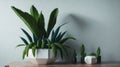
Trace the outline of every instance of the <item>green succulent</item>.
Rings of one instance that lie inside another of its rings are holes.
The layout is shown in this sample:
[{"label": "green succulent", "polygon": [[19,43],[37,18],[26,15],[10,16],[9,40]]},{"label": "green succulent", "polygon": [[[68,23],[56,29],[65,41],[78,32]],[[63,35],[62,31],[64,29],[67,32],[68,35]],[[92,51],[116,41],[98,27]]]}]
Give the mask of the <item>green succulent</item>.
[{"label": "green succulent", "polygon": [[91,53],[88,55],[92,56],[96,56],[96,53]]},{"label": "green succulent", "polygon": [[82,46],[80,48],[80,53],[82,58],[84,58],[86,55],[85,51],[85,47],[83,43]]},{"label": "green succulent", "polygon": [[101,50],[99,46],[96,53],[96,57],[100,56],[101,54]]}]

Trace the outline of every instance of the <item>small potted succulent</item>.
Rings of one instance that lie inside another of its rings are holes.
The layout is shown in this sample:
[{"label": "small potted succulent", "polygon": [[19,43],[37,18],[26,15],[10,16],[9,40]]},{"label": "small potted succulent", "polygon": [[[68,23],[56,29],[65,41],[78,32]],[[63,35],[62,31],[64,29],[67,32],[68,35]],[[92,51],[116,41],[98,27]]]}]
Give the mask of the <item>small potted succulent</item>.
[{"label": "small potted succulent", "polygon": [[97,62],[96,55],[95,53],[93,53],[89,54],[89,55],[85,57],[85,63],[90,64],[95,64]]},{"label": "small potted succulent", "polygon": [[77,53],[75,49],[73,51],[73,59],[72,60],[74,64],[77,63]]},{"label": "small potted succulent", "polygon": [[80,48],[81,59],[81,63],[84,64],[84,62],[85,64],[84,59],[86,55],[85,51],[85,47],[83,43],[82,46]]},{"label": "small potted succulent", "polygon": [[[21,37],[21,39],[24,43],[25,44],[21,44],[16,47],[23,46],[25,46],[23,53],[23,59],[26,58],[30,59],[31,58],[33,63],[40,64],[47,64],[55,61],[56,55],[57,57],[57,52],[59,51],[62,59],[63,57],[63,52],[66,52],[66,48],[69,46],[63,44],[65,43],[65,42],[70,39],[76,39],[72,37],[64,37],[66,33],[67,32],[62,32],[61,33],[60,28],[64,25],[66,24],[63,24],[59,26],[58,26],[56,30],[53,29],[56,23],[58,14],[58,8],[56,8],[51,12],[47,28],[46,30],[45,25],[44,16],[41,11],[41,13],[38,12],[38,11],[33,5],[30,10],[30,14],[27,12],[22,11],[19,9],[13,6],[12,7],[12,8],[14,11],[19,17],[26,25],[31,32],[32,33],[32,37],[26,30],[22,29],[21,29],[27,37],[28,39],[23,38],[25,37]],[[27,41],[28,40],[30,41]]]},{"label": "small potted succulent", "polygon": [[96,53],[97,61],[97,63],[100,64],[101,62],[101,50],[99,46]]}]

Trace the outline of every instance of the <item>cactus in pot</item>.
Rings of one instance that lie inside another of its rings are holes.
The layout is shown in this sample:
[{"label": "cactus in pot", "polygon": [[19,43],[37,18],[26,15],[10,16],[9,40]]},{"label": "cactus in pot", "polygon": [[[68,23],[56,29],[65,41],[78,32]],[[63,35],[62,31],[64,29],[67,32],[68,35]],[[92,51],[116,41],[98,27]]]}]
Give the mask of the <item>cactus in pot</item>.
[{"label": "cactus in pot", "polygon": [[99,46],[96,53],[97,61],[97,63],[101,63],[101,50]]},{"label": "cactus in pot", "polygon": [[85,51],[85,47],[83,43],[82,46],[80,48],[81,60],[82,65],[84,62],[85,64],[84,59],[86,55]]}]

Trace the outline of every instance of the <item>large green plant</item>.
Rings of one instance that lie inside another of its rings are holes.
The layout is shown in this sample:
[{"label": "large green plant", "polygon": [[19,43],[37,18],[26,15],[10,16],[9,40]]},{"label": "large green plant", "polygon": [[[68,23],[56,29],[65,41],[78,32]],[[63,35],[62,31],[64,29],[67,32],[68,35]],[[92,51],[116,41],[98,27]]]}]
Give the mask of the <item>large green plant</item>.
[{"label": "large green plant", "polygon": [[45,30],[44,14],[43,16],[42,12],[39,14],[36,8],[33,6],[30,8],[30,14],[26,12],[22,11],[21,10],[16,8],[13,6],[12,7],[12,8],[14,11],[23,21],[30,30],[36,37],[37,38],[43,38],[44,35],[44,38],[48,38],[52,29],[54,28],[54,26],[56,23],[57,18],[58,14],[58,8],[56,8],[51,12],[50,16],[47,30]]},{"label": "large green plant", "polygon": [[[23,29],[21,29],[27,37],[29,41],[26,41],[28,40],[22,37],[21,36],[21,40],[25,43],[23,44],[21,44],[16,47],[23,46],[25,46],[25,48],[23,52],[23,60],[25,56],[28,56],[28,53],[29,49],[32,49],[33,54],[35,57],[35,53],[36,49],[43,48],[52,48],[53,52],[56,58],[57,52],[59,49],[62,59],[63,57],[63,52],[65,51],[67,52],[65,47],[69,47],[65,45],[63,45],[65,41],[66,42],[69,39],[74,39],[73,37],[69,37],[63,38],[66,32],[59,32],[60,28],[65,24],[59,26],[56,30],[53,30],[54,27],[56,23],[58,12],[58,8],[56,8],[51,12],[47,28],[47,30],[45,29],[44,14],[43,16],[42,12],[39,14],[36,8],[33,5],[30,9],[30,14],[26,12],[19,10],[21,9],[15,8],[13,5],[12,8],[14,11],[23,21],[30,30],[32,32],[33,36],[29,36],[31,35],[26,31]],[[50,32],[51,34],[51,39],[49,39],[50,35]],[[51,32],[52,31],[52,34]]]}]

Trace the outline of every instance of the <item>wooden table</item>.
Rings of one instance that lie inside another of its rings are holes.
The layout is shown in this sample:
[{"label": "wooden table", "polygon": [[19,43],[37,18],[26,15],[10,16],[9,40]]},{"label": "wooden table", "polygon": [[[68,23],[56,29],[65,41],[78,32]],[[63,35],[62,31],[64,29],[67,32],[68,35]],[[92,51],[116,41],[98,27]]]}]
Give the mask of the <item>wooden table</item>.
[{"label": "wooden table", "polygon": [[110,64],[110,62],[108,63],[94,64],[89,65],[91,64],[57,64],[43,65],[36,65],[29,62],[13,62],[11,63],[6,65],[5,67],[120,67],[120,62],[113,62],[115,63],[111,62]]}]

